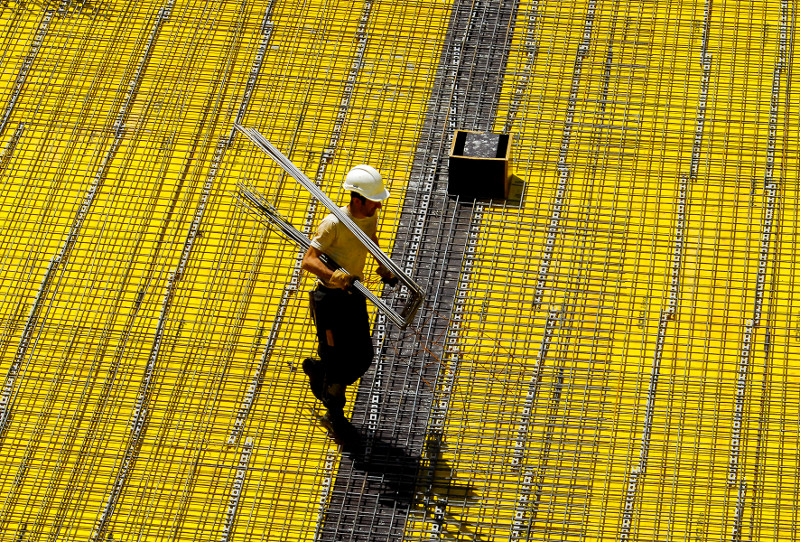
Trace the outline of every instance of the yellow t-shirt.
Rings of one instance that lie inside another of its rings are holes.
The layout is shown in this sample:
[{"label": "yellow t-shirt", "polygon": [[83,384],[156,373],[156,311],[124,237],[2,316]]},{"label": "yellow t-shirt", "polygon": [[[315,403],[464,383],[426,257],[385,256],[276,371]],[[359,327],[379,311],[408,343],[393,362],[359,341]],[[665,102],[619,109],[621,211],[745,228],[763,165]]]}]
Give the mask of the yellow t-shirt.
[{"label": "yellow t-shirt", "polygon": [[[332,258],[335,262],[349,273],[362,278],[368,252],[362,242],[333,214],[328,214],[321,222],[311,241],[312,246]],[[344,206],[339,209],[371,238],[377,233],[378,211],[371,217],[357,219],[352,216],[348,206]]]}]

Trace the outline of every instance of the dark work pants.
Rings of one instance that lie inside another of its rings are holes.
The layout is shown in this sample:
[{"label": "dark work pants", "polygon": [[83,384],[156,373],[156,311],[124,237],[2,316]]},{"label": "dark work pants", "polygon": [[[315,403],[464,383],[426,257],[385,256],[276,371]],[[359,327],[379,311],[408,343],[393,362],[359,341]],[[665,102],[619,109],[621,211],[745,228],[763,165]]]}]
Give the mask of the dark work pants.
[{"label": "dark work pants", "polygon": [[345,402],[345,388],[355,382],[368,370],[374,355],[369,322],[365,298],[358,291],[333,289],[318,285],[310,294],[310,302],[311,314],[317,328],[319,364],[322,373],[321,400],[333,415],[342,415]]}]

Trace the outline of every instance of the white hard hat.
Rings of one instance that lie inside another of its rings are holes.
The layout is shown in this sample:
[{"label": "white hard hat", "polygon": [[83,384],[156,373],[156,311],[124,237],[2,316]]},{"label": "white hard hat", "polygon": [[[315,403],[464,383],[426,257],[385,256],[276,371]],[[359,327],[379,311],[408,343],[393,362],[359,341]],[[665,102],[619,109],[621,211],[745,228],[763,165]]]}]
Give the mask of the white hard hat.
[{"label": "white hard hat", "polygon": [[347,174],[343,184],[343,188],[348,191],[354,191],[366,198],[372,201],[378,202],[386,199],[391,195],[384,186],[381,174],[373,167],[363,164],[353,167]]}]

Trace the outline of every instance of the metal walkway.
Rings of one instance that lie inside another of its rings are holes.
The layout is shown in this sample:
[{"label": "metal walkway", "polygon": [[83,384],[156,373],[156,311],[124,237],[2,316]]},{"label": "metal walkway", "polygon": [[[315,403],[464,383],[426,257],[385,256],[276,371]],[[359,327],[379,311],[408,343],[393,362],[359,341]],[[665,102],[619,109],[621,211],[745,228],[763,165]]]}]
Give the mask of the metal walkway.
[{"label": "metal walkway", "polygon": [[447,160],[454,128],[491,131],[500,96],[516,7],[515,3],[467,2],[457,1],[454,5],[436,77],[411,172],[392,257],[410,271],[427,292],[427,302],[417,319],[421,322],[412,332],[386,331],[385,319],[379,317],[375,341],[383,346],[376,367],[361,380],[352,421],[364,431],[364,442],[356,450],[347,450],[338,468],[320,531],[319,540],[401,540],[407,518],[419,493],[429,503],[436,482],[431,473],[435,470],[449,395],[440,388],[450,387],[458,369],[458,349],[453,338],[458,336],[458,305],[463,302],[463,281],[469,281],[469,255],[476,243],[476,226],[484,204],[462,203],[447,195]]}]

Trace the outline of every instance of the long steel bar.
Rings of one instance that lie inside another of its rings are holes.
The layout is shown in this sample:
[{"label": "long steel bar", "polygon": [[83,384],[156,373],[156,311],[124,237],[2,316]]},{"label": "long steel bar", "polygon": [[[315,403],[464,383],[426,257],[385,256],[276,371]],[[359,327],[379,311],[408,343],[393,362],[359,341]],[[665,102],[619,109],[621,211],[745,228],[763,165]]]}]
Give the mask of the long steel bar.
[{"label": "long steel bar", "polygon": [[[104,407],[113,401],[113,390],[118,378],[124,371],[121,366],[121,361],[130,351],[131,339],[135,340],[136,335],[135,324],[139,318],[145,296],[158,268],[156,255],[161,253],[161,248],[170,241],[165,238],[184,185],[191,169],[192,159],[188,159],[185,163],[178,178],[179,181],[172,196],[157,237],[158,241],[151,253],[154,255],[141,282],[132,312],[128,315],[124,327],[125,331],[122,338],[117,341],[110,363],[107,359],[108,377],[104,380],[101,392],[97,400],[98,406],[87,423],[88,433],[82,438],[77,455],[82,460],[71,467],[71,473],[66,485],[68,489],[60,500],[55,517],[63,518],[73,504],[72,491],[80,482],[80,477],[84,461],[92,461],[86,454],[99,434],[103,435]],[[161,152],[166,154],[173,150],[176,134],[174,130],[168,138],[162,142]],[[194,157],[202,142],[196,137],[186,156]],[[219,95],[209,90],[207,106],[217,102]],[[200,127],[207,126],[208,113],[200,123]],[[180,529],[181,520],[176,520],[175,529]],[[75,435],[71,435],[67,442],[73,441]],[[191,476],[185,483],[191,483]]]},{"label": "long steel bar", "polygon": [[582,41],[576,53],[565,120],[558,157],[558,172],[559,178],[555,197],[553,201],[551,216],[543,249],[534,299],[534,307],[540,306],[543,301],[545,287],[558,235],[560,230],[561,217],[569,188],[570,170],[568,159],[575,122],[575,115],[585,59],[589,53],[595,21],[597,5],[596,0],[589,0],[584,25]]},{"label": "long steel bar", "polygon": [[[203,221],[207,202],[215,185],[219,185],[226,156],[236,135],[235,129],[231,128],[228,134],[219,138],[212,155],[201,195],[200,202],[197,207],[187,237],[175,281],[173,286],[182,278],[194,243],[201,235],[199,228]],[[273,29],[271,18],[274,0],[270,0],[264,8],[264,15],[258,29],[260,38],[238,107],[235,122],[242,120],[248,110],[253,93],[258,82],[265,54]],[[242,448],[242,454],[237,475],[232,481],[231,493],[228,506],[225,511],[221,537],[224,541],[232,534],[237,518],[239,497],[242,493],[249,459],[252,452],[253,442],[248,436]],[[245,19],[244,12],[246,4],[241,3],[239,13],[238,24],[232,33],[231,49],[235,48],[237,38],[241,33]],[[219,88],[224,90],[229,83],[229,75],[233,70],[233,64],[229,61],[218,79]],[[171,295],[163,298],[161,320],[171,309],[172,300]],[[200,462],[208,451],[208,447],[201,445],[194,462]],[[149,391],[141,391],[137,399],[141,399],[144,406],[148,400]],[[192,485],[198,469],[193,469],[192,474],[185,482]],[[239,321],[232,326],[237,332],[243,327]],[[218,97],[208,102],[216,108],[219,102]],[[247,290],[254,280],[250,278],[246,287]],[[219,394],[223,392],[221,385],[215,392]],[[151,353],[151,360],[155,363],[155,358]],[[246,293],[242,298],[249,299]],[[241,309],[238,316],[242,315]]]},{"label": "long steel bar", "polygon": [[524,99],[529,91],[529,87],[539,47],[540,4],[539,0],[532,0],[527,7],[528,14],[522,48],[524,52],[525,61],[523,67],[516,73],[514,88],[506,114],[506,119],[503,129],[503,133],[510,133],[515,125]]},{"label": "long steel bar", "polygon": [[[443,135],[446,120],[452,111],[456,79],[458,75],[461,54],[456,54],[463,43],[456,25],[463,25],[463,12],[470,9],[470,2],[458,2],[453,8],[450,28],[437,79],[441,82],[435,86],[417,152],[401,215],[401,224],[409,225],[398,233],[393,254],[400,256],[409,275],[415,271],[417,277],[428,272],[426,286],[431,291],[430,304],[443,309],[450,303],[448,293],[442,291],[441,285],[454,277],[450,266],[461,259],[464,249],[460,245],[460,228],[461,208],[442,199],[442,190],[436,182],[447,139]],[[386,446],[384,439],[390,438],[392,442],[405,443],[412,451],[424,443],[423,434],[428,401],[424,390],[414,389],[409,401],[398,397],[398,391],[413,385],[414,368],[422,374],[430,374],[422,360],[405,358],[401,363],[398,357],[409,351],[409,341],[398,337],[393,347],[395,354],[383,349],[376,368],[392,367],[391,371],[382,370],[365,375],[360,386],[353,415],[354,422],[364,419],[368,431],[362,460],[386,473],[387,478],[395,480],[402,496],[404,484],[412,484],[417,474],[417,461],[404,455],[397,459],[395,449]],[[405,523],[408,507],[404,496],[393,506],[375,500],[374,492],[379,483],[350,462],[343,462],[340,466],[335,488],[338,492],[328,506],[324,530],[317,534],[317,540],[338,539],[342,537],[360,538],[358,533],[372,532],[374,539],[395,539]],[[436,335],[447,323],[429,314],[426,307],[423,313],[427,315],[421,334],[428,336]],[[440,257],[432,266],[425,266],[425,260],[435,253]]]},{"label": "long steel bar", "polygon": [[[259,78],[267,48],[270,42],[274,25],[272,18],[274,0],[270,0],[265,7],[265,13],[260,26],[261,39],[255,54],[243,96],[235,120],[235,124],[243,120]],[[220,141],[220,150],[217,154],[209,175],[213,182],[213,175],[221,165],[225,152],[231,145],[237,131],[232,127],[228,137]],[[235,423],[235,437],[229,437],[228,444],[235,445],[242,433],[245,417],[249,411],[248,407],[242,416],[241,412]],[[250,386],[246,394],[246,399],[250,398],[249,405],[256,393],[256,387],[261,380],[259,371],[254,378],[255,383]]]},{"label": "long steel bar", "polygon": [[[773,69],[765,172],[763,186],[764,211],[759,246],[758,268],[756,276],[752,318],[745,323],[742,344],[740,350],[734,406],[727,479],[728,487],[738,488],[730,535],[731,542],[739,542],[742,538],[745,507],[747,503],[748,478],[742,474],[741,454],[745,439],[745,412],[748,384],[754,352],[756,328],[760,328],[765,310],[765,294],[771,245],[776,233],[776,216],[779,192],[782,181],[782,164],[776,169],[775,161],[783,76],[788,70],[789,54],[794,28],[790,21],[789,2],[782,0],[780,6],[780,24],[778,30],[778,59]],[[765,332],[764,356],[770,358],[770,327]],[[788,79],[785,90],[788,94]]]},{"label": "long steel bar", "polygon": [[522,540],[526,538],[533,520],[537,501],[537,496],[540,492],[541,481],[536,479],[539,466],[534,466],[525,461],[525,452],[533,422],[533,414],[541,383],[543,368],[553,343],[553,336],[561,314],[560,310],[550,310],[544,325],[543,336],[534,360],[532,373],[521,414],[521,421],[518,427],[511,457],[511,466],[520,470],[521,487],[514,513],[510,541]]},{"label": "long steel bar", "polygon": [[48,31],[51,22],[57,10],[50,8],[43,11],[42,20],[35,35],[28,53],[25,58],[15,81],[14,88],[6,106],[2,119],[0,119],[0,137],[4,132],[8,122],[18,99],[21,94],[26,82],[29,73],[38,55]]},{"label": "long steel bar", "polygon": [[20,123],[11,138],[0,153],[0,172],[5,169],[11,160],[15,149],[26,127],[26,123]]},{"label": "long steel bar", "polygon": [[[104,536],[107,527],[134,463],[145,429],[146,411],[141,393],[137,399],[133,418],[130,423],[131,437],[131,445],[125,454],[108,498],[101,512],[92,535],[92,540],[101,540]],[[152,30],[148,39],[144,57],[129,88],[129,92],[125,99],[125,105],[129,106],[135,96],[135,91],[138,86],[138,78],[142,73],[162,26],[169,17],[175,0],[168,0],[158,13]],[[156,334],[157,338],[146,368],[143,385],[144,389],[148,390],[152,380],[154,368],[154,358],[157,354],[161,343],[160,335],[165,325],[163,314],[157,325]],[[114,123],[115,133],[120,137],[124,132],[124,126],[127,110],[125,115],[120,113]]]},{"label": "long steel bar", "polygon": [[[260,36],[260,41],[255,53],[235,119],[235,123],[241,122],[246,114],[259,78],[274,26],[272,19],[274,0],[270,0],[264,8],[264,15],[258,29]],[[241,456],[235,478],[232,480],[230,497],[224,516],[225,520],[220,537],[222,542],[229,540],[234,533],[241,495],[244,489],[248,467],[253,448],[253,437],[247,437],[242,447]],[[231,128],[229,133],[218,140],[204,185],[204,196],[209,193],[212,187],[219,183],[218,178],[228,150],[231,146],[236,135],[236,130]],[[201,224],[202,214],[205,204],[203,198],[195,214],[193,226]],[[188,261],[187,247],[191,248],[191,241],[198,235],[192,226],[183,252]],[[170,302],[166,297],[162,307],[162,316],[169,307]],[[195,460],[199,462],[206,451],[204,447]],[[232,326],[237,330],[242,329],[241,322]],[[144,400],[148,397],[145,391],[138,396]],[[221,83],[225,85],[225,78]],[[243,316],[240,310],[239,317]],[[198,471],[194,469],[193,474]]]},{"label": "long steel bar", "polygon": [[[755,296],[753,302],[752,318],[746,322],[737,371],[737,385],[736,389],[728,471],[728,483],[732,486],[736,486],[739,468],[747,384],[750,369],[755,329],[760,326],[764,309],[765,288],[767,280],[767,270],[771,244],[775,231],[775,215],[778,210],[777,202],[781,181],[780,169],[776,172],[775,161],[777,138],[779,123],[780,97],[782,89],[781,80],[786,71],[789,60],[790,35],[789,8],[787,0],[781,0],[778,59],[773,71],[770,106],[766,161],[763,186],[764,192],[764,211],[759,246],[759,254],[755,285]],[[770,345],[763,347],[768,355]]]},{"label": "long steel bar", "polygon": [[[311,240],[301,232],[293,226],[272,207],[264,196],[247,187],[239,187],[239,195],[250,204],[250,208],[260,217],[264,219],[265,223],[274,227],[302,249],[307,250],[311,245]],[[392,308],[368,289],[360,280],[356,280],[352,286],[370,301],[393,322],[403,329],[407,324],[401,317],[394,312]],[[323,254],[322,260],[333,269],[340,269],[347,272],[328,256]]]},{"label": "long steel bar", "polygon": [[[463,317],[463,303],[468,290],[475,257],[474,253],[480,231],[479,225],[483,214],[483,204],[475,202],[471,217],[464,257],[461,262],[462,267],[458,281],[458,287],[453,301],[452,318],[445,333],[444,350],[437,379],[437,390],[433,400],[427,430],[428,434],[439,436],[443,435],[452,392],[458,372],[460,356],[459,340],[461,321]],[[459,111],[463,105],[455,96],[464,95],[468,90],[469,81],[460,81],[459,72],[463,72],[463,64],[470,65],[472,59],[463,57],[466,48],[477,40],[484,21],[478,5],[473,4],[465,23],[466,31],[462,42],[456,41],[453,45],[451,64],[454,68],[453,88],[451,96],[450,113],[447,118],[447,132],[452,135],[460,123],[466,122],[466,114]],[[442,517],[441,505],[437,504],[437,516]],[[438,527],[434,521],[432,535],[438,531]],[[482,120],[488,124],[491,119]]]},{"label": "long steel bar", "polygon": [[231,539],[234,533],[237,514],[241,500],[241,496],[245,483],[253,447],[253,437],[247,437],[243,445],[241,455],[233,482],[228,504],[225,514],[225,523],[222,529],[222,534],[220,538],[220,542],[226,542]]},{"label": "long steel bar", "polygon": [[[521,486],[512,521],[509,541],[520,540],[526,537],[533,515],[530,508],[535,505],[535,496],[537,492],[534,484],[535,470],[524,463],[525,446],[532,421],[532,415],[541,378],[542,370],[548,353],[559,314],[558,310],[550,310],[545,323],[544,338],[540,343],[534,362],[533,371],[522,411],[522,421],[518,429],[511,457],[511,467],[521,469]],[[504,129],[505,133],[511,132],[523,100],[527,92],[539,46],[538,27],[540,23],[540,6],[538,1],[534,1],[528,8],[529,12],[523,44],[525,62],[521,70],[514,88]]]},{"label": "long steel bar", "polygon": [[[438,198],[434,192],[443,151],[448,147],[448,141],[437,132],[443,119],[449,120],[450,128],[456,117],[453,110],[458,73],[462,63],[462,50],[466,36],[459,40],[453,32],[449,41],[449,50],[442,56],[443,62],[447,57],[447,64],[441,67],[444,71],[442,79],[446,80],[436,95],[437,110],[428,112],[428,122],[436,121],[430,126],[427,137],[435,150],[421,159],[424,163],[419,174],[410,178],[404,205],[404,216],[407,208],[411,211],[408,220],[407,240],[395,251],[402,254],[404,272],[409,276],[420,269],[420,261],[425,257],[426,233],[431,219],[430,212],[437,213]],[[387,336],[386,316],[380,313],[375,326],[382,351],[376,363],[373,378],[368,381],[368,386],[362,385],[368,409],[364,416],[369,437],[365,445],[364,456],[381,460],[373,456],[375,436],[381,432],[385,398],[395,379],[386,368],[395,366],[383,343]],[[442,237],[454,240],[457,236],[455,215],[447,232],[439,232]],[[430,461],[425,476],[426,486],[431,487],[433,483],[432,473],[435,469],[435,459]],[[452,22],[460,22],[460,12],[465,3],[457,3],[453,9]],[[436,287],[431,302],[436,307],[440,306],[440,288]],[[420,333],[431,336],[433,318]],[[475,9],[470,9],[467,20],[472,22],[475,18]],[[422,136],[420,144],[422,150],[426,136]],[[441,269],[439,280],[448,270]],[[431,440],[439,437],[426,437],[426,443]],[[433,276],[427,284],[436,283]],[[443,259],[442,266],[448,261]],[[433,432],[425,430],[432,436]]]},{"label": "long steel bar", "polygon": [[[585,60],[589,53],[595,27],[597,3],[591,0],[587,6],[583,27],[582,40],[575,55],[574,63],[566,114],[557,163],[559,177],[538,272],[538,277],[532,305],[537,309],[543,305],[546,282],[561,226],[561,216],[564,211],[570,176],[570,166],[568,160],[575,124],[575,116]],[[531,427],[533,412],[541,382],[543,367],[553,342],[555,328],[558,324],[563,307],[558,310],[551,308],[548,313],[525,400],[515,442],[512,464],[520,468],[523,484],[515,508],[510,540],[521,540],[526,537],[534,517],[542,482],[540,475],[537,481],[536,467],[528,466],[524,460],[527,437]]]},{"label": "long steel bar", "polygon": [[638,463],[632,467],[625,484],[625,495],[618,537],[619,540],[628,540],[636,536],[636,512],[639,492],[647,471],[660,372],[669,321],[675,320],[680,299],[681,283],[680,279],[686,246],[686,233],[688,222],[687,205],[688,207],[690,182],[696,180],[698,174],[704,134],[712,64],[712,56],[708,51],[711,12],[712,4],[711,0],[705,0],[702,28],[701,59],[702,72],[689,172],[681,175],[678,190],[676,222],[671,261],[669,290],[667,308],[661,311],[650,373],[644,419],[640,441],[640,451]]},{"label": "long steel bar", "polygon": [[[208,86],[202,124],[210,127],[212,134],[221,121],[219,113],[227,89],[235,83],[231,76],[237,69],[234,57],[231,53],[239,48],[245,35],[247,3],[240,3],[229,31],[221,57],[225,59],[216,72],[212,84]],[[202,237],[201,226],[206,224],[204,217],[207,204],[215,186],[219,184],[225,157],[236,131],[230,130],[228,134],[220,136],[209,158],[209,165],[200,194],[200,202],[195,209],[181,256],[186,258],[184,269],[173,283],[173,293],[177,293],[177,284],[184,279],[183,275],[188,266],[188,246],[193,253],[194,242]],[[170,425],[180,418],[176,415],[176,410],[181,408],[180,403],[185,401],[186,395],[173,394],[166,402],[166,415],[162,418],[158,432],[148,433],[148,438],[158,443],[154,454],[149,456],[139,468],[146,471],[163,448],[164,427]],[[253,279],[246,280],[238,312],[232,323],[233,332],[223,344],[222,363],[218,365],[218,381],[224,381],[231,350],[231,342],[237,340],[241,329],[241,308],[249,302]],[[198,481],[199,465],[211,450],[209,446],[202,444],[197,447],[192,463],[194,465],[184,483],[184,491],[193,491]],[[255,82],[252,68],[246,80],[244,93],[239,103],[238,116],[244,116]],[[185,499],[172,518],[174,532],[179,532],[190,513],[188,503]],[[174,341],[179,340],[184,322],[181,320],[171,336],[167,336],[165,328],[158,333],[157,340]],[[161,317],[173,314],[173,296],[162,298]],[[198,427],[197,438],[203,443],[209,436],[209,426],[204,424]],[[208,396],[208,403],[214,404],[224,392],[220,384]],[[137,401],[141,398],[145,408],[149,409],[151,389],[143,393],[141,384]],[[202,142],[198,147],[205,151],[210,148],[205,138],[200,138]],[[197,357],[189,355],[186,362],[192,363]],[[205,409],[201,409],[194,416],[202,416]],[[263,32],[263,22],[258,31]],[[160,370],[164,361],[159,361]],[[189,156],[196,157],[193,151]],[[258,65],[257,57],[253,62]]]},{"label": "long steel bar", "polygon": [[255,129],[249,129],[237,124],[236,128],[260,149],[265,152],[289,174],[302,185],[351,231],[375,258],[394,274],[409,292],[408,300],[400,313],[395,314],[400,327],[405,328],[412,320],[424,298],[424,293],[416,283],[394,262],[346,215],[335,204],[316,184],[307,177],[284,155]]}]

